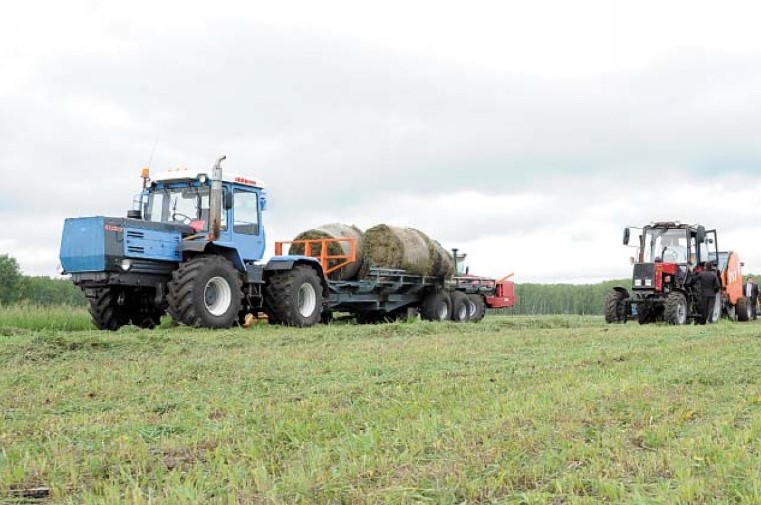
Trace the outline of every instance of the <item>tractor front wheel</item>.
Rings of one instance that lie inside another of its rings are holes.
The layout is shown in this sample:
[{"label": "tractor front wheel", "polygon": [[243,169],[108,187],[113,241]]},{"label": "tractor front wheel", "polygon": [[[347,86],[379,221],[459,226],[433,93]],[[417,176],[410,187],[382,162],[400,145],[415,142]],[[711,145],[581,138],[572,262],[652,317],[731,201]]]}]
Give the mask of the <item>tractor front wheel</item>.
[{"label": "tractor front wheel", "polygon": [[687,323],[688,315],[688,305],[684,294],[675,290],[669,294],[666,300],[664,312],[664,319],[667,324],[676,325],[684,325]]},{"label": "tractor front wheel", "polygon": [[237,322],[241,310],[242,282],[239,274],[230,261],[220,256],[200,256],[182,263],[173,273],[172,280],[168,284],[168,300],[170,313],[186,326],[213,328],[228,328]]},{"label": "tractor front wheel", "polygon": [[298,265],[291,270],[276,272],[269,279],[264,291],[264,306],[270,320],[287,326],[306,327],[314,325],[320,321],[323,308],[323,295],[321,281],[316,271],[311,267],[304,265]]},{"label": "tractor front wheel", "polygon": [[618,324],[626,321],[626,316],[624,312],[626,295],[621,291],[613,290],[609,292],[606,298],[604,309],[605,309],[605,321],[609,324]]},{"label": "tractor front wheel", "polygon": [[469,306],[469,322],[477,322],[481,321],[484,317],[486,312],[486,304],[482,295],[476,294],[467,295]]},{"label": "tractor front wheel", "polygon": [[107,330],[114,331],[125,325],[129,324],[129,317],[123,309],[117,302],[121,292],[114,289],[106,288],[99,291],[95,298],[89,299],[90,307],[90,312],[93,324],[100,330]]}]

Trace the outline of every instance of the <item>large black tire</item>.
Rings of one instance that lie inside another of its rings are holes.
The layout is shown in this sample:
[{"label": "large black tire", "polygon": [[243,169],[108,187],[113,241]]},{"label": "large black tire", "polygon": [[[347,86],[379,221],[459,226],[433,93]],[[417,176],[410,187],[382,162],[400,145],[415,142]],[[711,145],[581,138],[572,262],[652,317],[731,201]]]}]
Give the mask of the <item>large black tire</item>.
[{"label": "large black tire", "polygon": [[676,291],[672,291],[668,296],[665,303],[664,314],[664,320],[667,324],[674,325],[683,325],[687,324],[689,311],[687,301],[685,296],[683,293]]},{"label": "large black tire", "polygon": [[316,271],[311,267],[304,265],[298,265],[291,270],[275,272],[268,280],[264,293],[264,308],[270,320],[286,326],[306,327],[314,325],[320,321],[323,308],[323,294],[321,281]]},{"label": "large black tire", "polygon": [[123,308],[119,306],[117,302],[119,294],[117,290],[107,288],[99,291],[96,298],[89,299],[90,307],[89,311],[91,315],[93,324],[100,330],[107,330],[114,331],[125,325],[129,324],[129,316]]},{"label": "large black tire", "polygon": [[738,321],[745,322],[750,321],[752,314],[751,309],[750,302],[747,297],[743,296],[738,299],[736,306],[736,313]]},{"label": "large black tire", "polygon": [[455,322],[467,322],[469,319],[470,303],[466,294],[459,291],[453,291],[450,296],[452,308],[451,313],[451,319]]},{"label": "large black tire", "polygon": [[198,256],[180,264],[179,268],[172,273],[172,280],[168,284],[168,295],[169,311],[180,323],[194,327],[217,328],[229,328],[237,322],[242,305],[242,281],[240,275],[229,260],[220,256]]},{"label": "large black tire", "polygon": [[482,295],[476,294],[469,294],[467,295],[469,306],[469,322],[478,322],[482,320],[485,316],[486,310],[486,304],[484,299]]},{"label": "large black tire", "polygon": [[421,318],[430,321],[445,321],[450,319],[452,304],[448,293],[444,291],[436,291],[427,295],[424,299],[421,308]]},{"label": "large black tire", "polygon": [[624,300],[626,299],[626,295],[621,291],[613,290],[608,293],[605,302],[604,311],[606,324],[618,324],[626,321],[626,316],[624,312]]}]

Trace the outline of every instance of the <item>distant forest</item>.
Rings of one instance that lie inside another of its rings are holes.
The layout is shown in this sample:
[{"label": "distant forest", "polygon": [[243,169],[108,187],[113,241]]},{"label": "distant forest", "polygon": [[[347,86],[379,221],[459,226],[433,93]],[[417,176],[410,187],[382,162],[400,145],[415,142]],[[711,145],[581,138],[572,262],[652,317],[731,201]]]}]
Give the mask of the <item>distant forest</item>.
[{"label": "distant forest", "polygon": [[516,284],[516,295],[518,302],[514,308],[504,310],[504,313],[527,315],[544,314],[562,314],[599,315],[603,314],[603,304],[607,293],[615,286],[629,287],[632,279],[621,279],[592,284],[573,285],[569,284]]},{"label": "distant forest", "polygon": [[[603,301],[608,291],[614,286],[628,287],[630,280],[624,279],[585,285],[555,284],[516,284],[517,305],[513,308],[499,311],[508,314],[569,314],[592,315],[602,314]],[[16,259],[6,255],[0,255],[0,305],[8,305],[22,303],[41,306],[58,305],[84,306],[87,302],[80,290],[67,280],[25,276],[21,272]]]}]

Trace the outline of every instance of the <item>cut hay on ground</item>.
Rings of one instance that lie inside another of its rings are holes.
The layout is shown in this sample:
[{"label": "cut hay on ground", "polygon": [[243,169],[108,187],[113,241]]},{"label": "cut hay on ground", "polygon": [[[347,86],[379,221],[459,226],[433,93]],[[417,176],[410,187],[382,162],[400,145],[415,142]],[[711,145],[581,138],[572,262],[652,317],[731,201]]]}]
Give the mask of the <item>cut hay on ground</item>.
[{"label": "cut hay on ground", "polygon": [[[364,254],[363,245],[363,235],[360,229],[354,226],[337,223],[330,223],[308,230],[297,235],[294,240],[354,238],[357,244],[357,261],[350,264],[330,274],[329,277],[334,280],[350,280],[355,279],[361,267]],[[346,242],[331,242],[328,247],[328,255],[350,255],[350,244]],[[305,255],[305,248],[304,244],[292,244],[289,250],[290,255]],[[312,244],[311,256],[318,257],[321,253],[321,246],[317,244]],[[329,260],[329,266],[333,267],[343,260]]]}]

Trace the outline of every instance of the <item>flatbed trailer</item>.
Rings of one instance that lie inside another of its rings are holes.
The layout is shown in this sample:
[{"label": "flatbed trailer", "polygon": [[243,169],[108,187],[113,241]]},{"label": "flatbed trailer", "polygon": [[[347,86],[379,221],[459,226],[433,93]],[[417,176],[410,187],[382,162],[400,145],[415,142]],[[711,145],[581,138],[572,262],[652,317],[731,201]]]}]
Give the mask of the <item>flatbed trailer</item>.
[{"label": "flatbed trailer", "polygon": [[[453,320],[457,322],[480,321],[484,316],[487,308],[502,308],[514,306],[516,299],[514,295],[514,284],[508,280],[512,274],[498,280],[491,278],[463,275],[450,278],[414,275],[400,269],[369,268],[366,275],[356,280],[331,280],[329,274],[352,262],[357,261],[356,240],[352,238],[316,239],[276,242],[276,254],[281,255],[285,244],[297,244],[304,247],[304,255],[318,259],[323,267],[327,294],[323,311],[323,321],[329,321],[334,313],[349,313],[360,323],[377,323],[406,318],[418,312],[423,319],[434,321]],[[331,243],[348,244],[348,254],[329,254]]]}]

